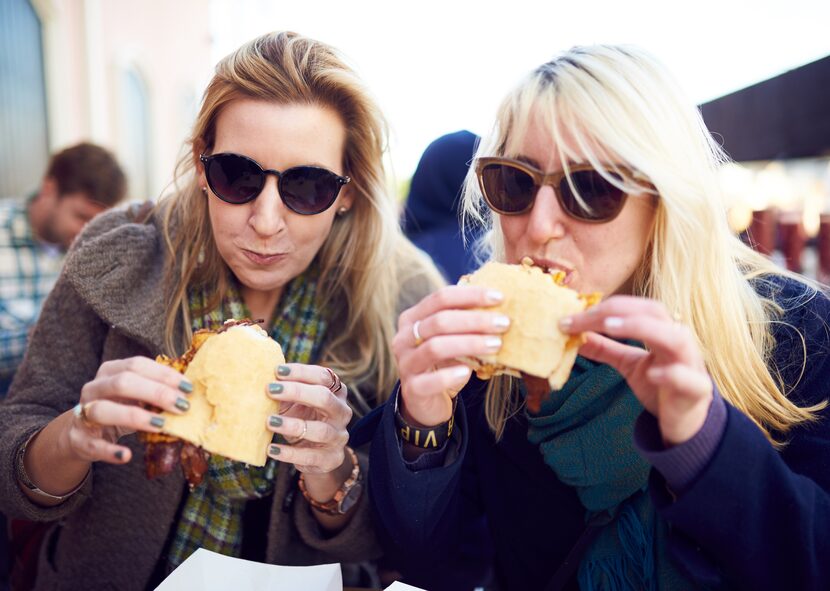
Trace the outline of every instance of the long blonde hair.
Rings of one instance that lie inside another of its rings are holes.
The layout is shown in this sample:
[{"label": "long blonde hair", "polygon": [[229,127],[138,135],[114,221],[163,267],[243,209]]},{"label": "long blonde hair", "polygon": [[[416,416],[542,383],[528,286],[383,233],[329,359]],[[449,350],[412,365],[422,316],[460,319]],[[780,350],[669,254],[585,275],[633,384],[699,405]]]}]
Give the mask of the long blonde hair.
[{"label": "long blonde hair", "polygon": [[[576,47],[535,69],[501,104],[492,134],[481,143],[477,156],[514,155],[529,125],[544,124],[558,147],[563,166],[580,155],[614,183],[608,168],[621,163],[649,179],[625,178],[622,184],[629,193],[653,193],[656,203],[656,216],[647,256],[633,278],[634,294],[658,300],[687,323],[699,342],[709,372],[723,397],[751,418],[777,446],[773,433],[784,434],[793,426],[813,419],[826,402],[807,408],[798,407],[785,396],[795,384],[784,384],[777,368],[769,367],[775,344],[771,329],[784,310],[779,304],[758,294],[750,282],[783,274],[807,284],[807,292],[815,295],[815,286],[803,278],[782,270],[741,242],[729,229],[716,169],[728,159],[713,140],[693,104],[687,100],[667,70],[643,50],[628,46]],[[499,437],[506,420],[519,406],[510,378],[491,380],[486,403],[488,423]],[[503,237],[484,204],[473,173],[465,179],[464,215],[491,224],[490,243],[494,258],[504,260]]]},{"label": "long blonde hair", "polygon": [[178,164],[176,177],[179,190],[159,203],[168,253],[167,277],[171,300],[165,323],[165,348],[176,354],[192,338],[188,289],[207,289],[211,295],[206,312],[219,306],[230,284],[231,272],[215,247],[205,198],[197,182],[195,154],[211,150],[215,138],[217,118],[224,107],[239,98],[253,98],[281,104],[310,104],[330,108],[339,115],[345,127],[344,173],[353,179],[349,186],[356,198],[348,215],[337,218],[317,257],[321,268],[320,301],[330,321],[326,345],[320,363],[333,366],[350,386],[367,386],[381,402],[395,384],[396,374],[390,346],[394,331],[400,290],[419,277],[434,288],[440,284],[440,276],[404,237],[399,229],[394,198],[386,190],[382,156],[387,144],[385,119],[355,73],[332,47],[290,32],[278,32],[256,38],[220,61],[206,90],[189,142],[190,149]]}]

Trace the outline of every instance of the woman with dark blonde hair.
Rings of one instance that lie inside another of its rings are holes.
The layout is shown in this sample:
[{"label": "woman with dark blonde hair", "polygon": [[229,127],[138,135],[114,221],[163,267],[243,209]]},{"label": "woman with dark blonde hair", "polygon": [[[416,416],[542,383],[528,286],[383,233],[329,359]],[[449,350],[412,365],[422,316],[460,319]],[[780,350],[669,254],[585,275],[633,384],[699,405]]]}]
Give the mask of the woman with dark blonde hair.
[{"label": "woman with dark blonde hair", "polygon": [[[375,427],[369,484],[380,536],[392,560],[414,584],[437,590],[472,588],[476,580],[447,585],[450,573],[471,570],[470,551],[460,544],[486,520],[495,552],[494,568],[500,589],[824,589],[830,576],[830,428],[826,401],[830,398],[830,302],[820,286],[781,269],[742,243],[730,230],[716,172],[726,158],[668,72],[647,52],[628,46],[577,47],[536,68],[502,103],[492,135],[481,144],[466,182],[464,210],[491,223],[490,244],[494,260],[515,264],[529,256],[538,267],[563,273],[565,284],[581,292],[605,294],[602,303],[562,321],[562,332],[587,335],[568,382],[534,411],[526,409],[523,381],[506,376],[479,381],[457,359],[484,356],[498,350],[511,319],[476,309],[500,302],[505,295],[469,285],[442,288],[402,314],[393,346],[402,380],[394,398],[357,429]],[[438,434],[439,450],[418,443],[417,432]]]},{"label": "woman with dark blonde hair", "polygon": [[[199,547],[235,556],[282,564],[362,561],[378,557],[361,483],[366,467],[346,444],[351,417],[382,401],[397,379],[390,346],[398,312],[441,284],[438,273],[398,230],[394,199],[386,190],[382,161],[386,131],[382,116],[353,71],[330,46],[285,31],[256,38],[220,62],[207,89],[178,178],[182,185],[150,212],[118,211],[96,218],[77,241],[33,335],[29,353],[0,412],[0,459],[9,477],[0,482],[0,508],[9,515],[52,523],[38,565],[36,586],[135,589],[151,588]],[[145,477],[138,431],[159,433],[164,419],[145,404],[180,414],[188,412],[191,386],[179,373],[152,360],[158,354],[181,355],[197,328],[216,328],[229,318],[263,319],[263,326],[282,346],[288,363],[275,368],[275,379],[262,394],[281,402],[281,413],[270,417],[268,428],[279,436],[263,469],[212,456],[205,482],[189,491],[178,471],[152,482]]]}]

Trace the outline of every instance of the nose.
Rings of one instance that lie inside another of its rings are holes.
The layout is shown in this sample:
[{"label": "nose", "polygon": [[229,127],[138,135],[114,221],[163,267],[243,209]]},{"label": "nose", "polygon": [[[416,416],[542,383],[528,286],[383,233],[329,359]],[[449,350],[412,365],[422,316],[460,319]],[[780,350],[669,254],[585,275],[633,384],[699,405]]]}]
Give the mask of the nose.
[{"label": "nose", "polygon": [[287,209],[279,194],[278,187],[278,178],[274,175],[268,175],[264,186],[260,194],[251,202],[252,208],[249,223],[257,235],[265,237],[277,234],[284,226]]},{"label": "nose", "polygon": [[529,218],[527,228],[528,237],[533,241],[541,244],[545,244],[552,239],[562,238],[565,234],[566,215],[561,206],[552,186],[544,185],[538,191],[532,208],[528,214]]}]

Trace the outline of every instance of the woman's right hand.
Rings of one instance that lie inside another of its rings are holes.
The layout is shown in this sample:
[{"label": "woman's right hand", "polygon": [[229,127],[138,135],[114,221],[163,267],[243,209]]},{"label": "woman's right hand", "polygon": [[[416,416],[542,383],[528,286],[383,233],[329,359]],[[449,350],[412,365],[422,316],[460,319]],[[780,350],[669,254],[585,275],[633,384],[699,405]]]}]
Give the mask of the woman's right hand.
[{"label": "woman's right hand", "polygon": [[192,386],[180,373],[149,358],[138,357],[109,361],[102,364],[93,380],[84,385],[81,391],[80,404],[83,405],[85,418],[73,417],[64,433],[64,440],[71,454],[80,460],[91,462],[102,461],[118,464],[129,462],[131,458],[130,448],[115,443],[123,436],[138,431],[159,433],[165,420],[161,415],[141,407],[140,402],[181,415],[190,407],[184,394],[192,392]]},{"label": "woman's right hand", "polygon": [[458,358],[483,356],[497,352],[501,347],[502,341],[499,335],[509,329],[509,317],[497,313],[470,309],[493,306],[503,301],[503,293],[478,286],[454,285],[445,287],[429,295],[420,302],[400,315],[397,330],[392,346],[399,372],[401,387],[401,413],[408,422],[420,427],[430,427],[448,421],[452,414],[452,400],[468,382],[471,372],[469,367],[458,362]]}]

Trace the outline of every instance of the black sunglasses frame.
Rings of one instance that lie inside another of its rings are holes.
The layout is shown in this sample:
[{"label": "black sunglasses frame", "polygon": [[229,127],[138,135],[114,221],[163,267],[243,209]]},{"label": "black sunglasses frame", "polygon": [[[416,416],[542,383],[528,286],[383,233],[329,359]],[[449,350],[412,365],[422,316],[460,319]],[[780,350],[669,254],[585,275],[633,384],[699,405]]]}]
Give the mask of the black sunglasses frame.
[{"label": "black sunglasses frame", "polygon": [[[485,200],[490,208],[501,215],[521,215],[530,211],[535,203],[536,197],[541,187],[548,185],[552,187],[561,208],[570,217],[581,222],[597,224],[610,222],[617,217],[622,210],[629,194],[619,188],[620,196],[619,205],[610,216],[599,218],[588,218],[575,214],[565,202],[561,188],[561,183],[567,176],[578,172],[589,171],[599,174],[594,167],[588,164],[571,166],[567,174],[564,170],[554,173],[546,173],[527,163],[519,160],[501,157],[483,157],[475,160],[475,169],[480,189]],[[534,184],[532,197],[525,208],[515,211],[505,211],[496,206],[487,191],[484,178],[485,169],[490,165],[508,166],[525,173],[531,178]],[[616,167],[624,174],[633,176],[632,172],[624,167]],[[609,184],[607,180],[602,180]]]},{"label": "black sunglasses frame", "polygon": [[[336,200],[342,187],[350,182],[351,178],[347,176],[342,176],[322,167],[307,165],[292,167],[282,171],[271,169],[266,169],[255,160],[245,155],[231,152],[223,152],[207,156],[201,153],[200,160],[203,164],[206,180],[212,192],[222,201],[235,205],[241,205],[252,201],[258,197],[264,188],[268,173],[277,177],[279,195],[284,204],[291,210],[300,215],[315,215],[323,212],[330,208]],[[333,176],[337,184],[336,190],[326,204],[318,210],[310,211],[301,211],[291,204],[290,199],[286,199],[286,193],[283,188],[284,174],[301,169],[309,169],[325,172]],[[224,156],[231,156],[242,159],[253,165],[255,169],[260,171],[261,181],[256,191],[242,201],[229,199],[221,194],[214,185],[207,170],[211,161]]]}]

